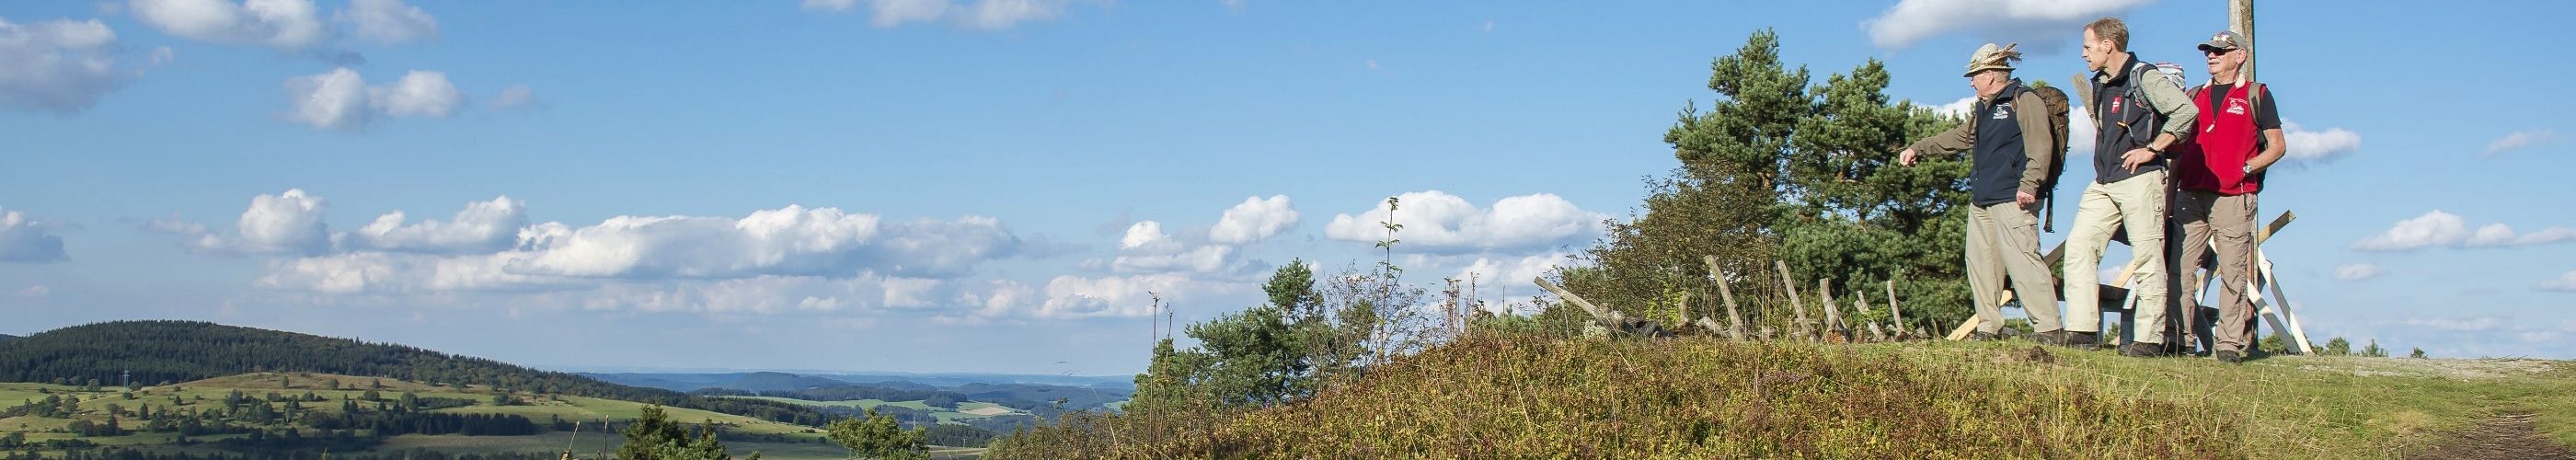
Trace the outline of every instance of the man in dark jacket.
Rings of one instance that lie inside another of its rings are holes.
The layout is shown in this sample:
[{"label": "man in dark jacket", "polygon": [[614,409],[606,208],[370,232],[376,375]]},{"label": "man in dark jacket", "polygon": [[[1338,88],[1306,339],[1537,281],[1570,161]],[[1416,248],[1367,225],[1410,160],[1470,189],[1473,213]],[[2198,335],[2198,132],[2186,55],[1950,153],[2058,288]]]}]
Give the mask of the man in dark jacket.
[{"label": "man in dark jacket", "polygon": [[1966,269],[1979,323],[1972,338],[1988,339],[1998,338],[2002,324],[2000,295],[2007,275],[2036,332],[2054,338],[2061,329],[2054,286],[2055,279],[2038,254],[2038,236],[2035,206],[2049,191],[2042,188],[2057,153],[2044,103],[2013,77],[2011,62],[2020,59],[2017,50],[1988,43],[1973,54],[1966,75],[1978,97],[1964,124],[1920,141],[1898,154],[1900,164],[1913,165],[1919,151],[1942,152],[1971,151],[1970,186],[1972,190],[1966,237]]},{"label": "man in dark jacket", "polygon": [[2105,17],[2088,24],[2083,31],[2083,58],[2095,73],[2091,112],[2098,126],[2094,160],[2095,180],[2084,188],[2065,248],[2063,273],[2074,281],[2066,283],[2068,331],[2062,341],[2096,343],[2101,321],[2097,267],[2114,232],[2124,230],[2133,255],[2135,308],[2132,342],[2122,347],[2121,354],[2140,357],[2164,355],[2167,271],[2164,261],[2167,190],[2166,152],[2190,134],[2197,112],[2176,81],[2126,50],[2129,33],[2121,19]]}]

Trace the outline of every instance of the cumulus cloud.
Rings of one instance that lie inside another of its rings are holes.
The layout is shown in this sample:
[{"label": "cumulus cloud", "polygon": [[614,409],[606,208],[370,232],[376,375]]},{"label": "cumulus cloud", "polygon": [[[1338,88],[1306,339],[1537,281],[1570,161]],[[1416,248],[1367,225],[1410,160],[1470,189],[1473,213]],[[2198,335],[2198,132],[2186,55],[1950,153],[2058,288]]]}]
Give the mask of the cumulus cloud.
[{"label": "cumulus cloud", "polygon": [[347,250],[362,250],[451,254],[490,253],[509,249],[517,243],[520,230],[528,226],[524,202],[503,196],[490,201],[471,202],[447,221],[429,220],[406,225],[404,211],[394,211],[381,215],[371,223],[354,231],[335,236],[336,245]]},{"label": "cumulus cloud", "polygon": [[1294,225],[1299,221],[1299,214],[1291,205],[1289,198],[1284,195],[1275,195],[1269,198],[1251,197],[1223,213],[1218,223],[1211,229],[1210,241],[1226,244],[1247,244],[1269,238]]},{"label": "cumulus cloud", "polygon": [[780,209],[759,211],[742,218],[675,216],[650,217],[620,216],[592,226],[577,229],[554,223],[535,226],[522,234],[519,252],[506,268],[516,273],[591,278],[721,278],[766,275],[834,276],[878,269],[894,275],[943,277],[961,275],[983,260],[1011,256],[1021,241],[995,219],[971,216],[952,221],[922,220],[886,223],[876,215],[844,212],[836,208],[808,208],[792,205]]},{"label": "cumulus cloud", "polygon": [[126,78],[118,69],[116,35],[104,24],[96,19],[82,21],[50,20],[18,25],[0,17],[0,62],[8,63],[0,66],[0,108],[45,111],[61,114],[75,113],[94,105],[102,95],[121,86]]},{"label": "cumulus cloud", "polygon": [[1164,232],[1160,223],[1155,221],[1141,221],[1131,225],[1122,237],[1118,254],[1111,262],[1110,269],[1130,273],[1188,272],[1209,273],[1239,273],[1258,268],[1249,261],[1243,259],[1235,246],[1221,244],[1191,243]]},{"label": "cumulus cloud", "polygon": [[1090,277],[1067,275],[1056,277],[1048,282],[1044,291],[1047,298],[1030,314],[1042,318],[1131,317],[1140,317],[1153,313],[1152,296],[1159,293],[1167,304],[1187,301],[1193,289],[1184,288],[1195,283],[1185,274],[1164,273],[1132,276]]},{"label": "cumulus cloud", "polygon": [[[890,28],[909,23],[947,20],[959,28],[989,31],[1010,29],[1024,22],[1045,21],[1059,17],[1074,0],[976,0],[961,5],[953,0],[867,0],[871,27]],[[846,12],[857,8],[860,0],[804,0],[800,6],[803,10],[821,12]],[[1111,2],[1098,2],[1104,6]]]},{"label": "cumulus cloud", "polygon": [[442,118],[451,114],[463,101],[462,93],[448,81],[443,73],[432,71],[411,71],[391,85],[369,87],[357,71],[342,66],[327,73],[289,78],[284,85],[291,108],[283,117],[288,121],[307,124],[324,129],[354,130],[363,128],[375,115]]},{"label": "cumulus cloud", "polygon": [[[2549,291],[2570,292],[2576,292],[2576,270],[2561,275],[2556,279],[2545,281],[2539,285],[2538,289]],[[2572,332],[2576,332],[2576,322],[2569,322],[2566,327]]]},{"label": "cumulus cloud", "polygon": [[[1561,197],[1544,193],[1503,198],[1488,208],[1480,208],[1459,197],[1435,190],[1400,194],[1393,221],[1404,227],[1394,236],[1400,240],[1398,250],[1450,254],[1484,251],[1519,251],[1534,250],[1582,240],[1598,234],[1604,214],[1583,210]],[[1366,242],[1380,241],[1388,236],[1379,223],[1389,220],[1390,208],[1381,202],[1371,209],[1356,215],[1339,213],[1325,228],[1326,236],[1335,240]]]},{"label": "cumulus cloud", "polygon": [[2363,141],[2358,134],[2341,128],[2331,128],[2324,131],[2309,131],[2297,123],[2284,121],[2284,137],[2288,144],[2284,153],[2284,160],[2307,163],[2323,163],[2357,151]]},{"label": "cumulus cloud", "polygon": [[2511,133],[2490,143],[2483,152],[2490,156],[2507,151],[2536,146],[2553,142],[2558,139],[2558,135],[2554,130],[2546,129],[2538,129]]},{"label": "cumulus cloud", "polygon": [[223,44],[268,46],[283,49],[302,49],[329,38],[330,32],[319,18],[311,0],[248,0],[244,2],[225,0],[130,0],[129,7],[135,17],[147,25],[168,34],[195,40]]},{"label": "cumulus cloud", "polygon": [[1475,296],[1486,302],[1486,309],[1499,312],[1509,304],[1515,301],[1512,286],[1524,286],[1517,295],[1522,299],[1541,293],[1530,281],[1562,267],[1578,265],[1571,255],[1560,251],[1521,257],[1503,257],[1497,258],[1479,257],[1448,278],[1461,280],[1463,289],[1472,287]]},{"label": "cumulus cloud", "polygon": [[2378,265],[2366,263],[2356,263],[2352,264],[2345,264],[2338,266],[2334,274],[2334,278],[2340,281],[2359,281],[2374,278],[2384,274],[2384,270]]},{"label": "cumulus cloud", "polygon": [[1964,32],[1977,34],[1979,38],[2000,43],[2019,42],[2024,49],[2047,50],[2080,41],[2082,25],[2099,17],[2110,16],[2153,2],[2149,0],[1904,0],[1863,23],[1874,45],[1884,49],[1904,49],[1931,37]]},{"label": "cumulus cloud", "polygon": [[[272,262],[257,284],[267,288],[324,293],[430,293],[460,291],[515,291],[597,287],[609,282],[711,280],[776,277],[948,279],[966,274],[983,261],[1017,255],[1023,243],[995,219],[969,216],[953,220],[887,221],[874,215],[792,205],[736,218],[692,216],[618,216],[590,226],[576,227],[557,222],[530,224],[524,202],[507,197],[468,203],[448,219],[409,222],[402,211],[389,212],[353,231],[333,232],[325,222],[327,201],[297,188],[280,194],[256,196],[229,234],[173,219],[149,222],[148,229],[183,235],[191,248],[229,254],[288,256]],[[922,297],[885,298],[885,305],[920,305]]]},{"label": "cumulus cloud", "polygon": [[2354,243],[2350,248],[2362,251],[2402,251],[2441,246],[2464,248],[2511,247],[2555,243],[2576,240],[2576,230],[2563,227],[2552,227],[2529,233],[2519,233],[2506,224],[2494,223],[2470,231],[2461,217],[2438,210],[2434,210],[2417,217],[2398,222],[2390,230]]},{"label": "cumulus cloud", "polygon": [[21,298],[38,299],[45,298],[50,296],[50,290],[47,286],[40,284],[35,284],[14,292],[13,296]]},{"label": "cumulus cloud", "polygon": [[398,0],[353,0],[347,9],[336,15],[335,19],[352,26],[358,38],[382,44],[394,44],[407,43],[436,37],[439,32],[435,18],[417,7],[405,4]]},{"label": "cumulus cloud", "polygon": [[443,72],[413,70],[390,86],[374,87],[369,88],[369,100],[372,107],[388,115],[402,117],[407,116],[445,118],[463,99],[457,88],[450,83]]},{"label": "cumulus cloud", "polygon": [[225,253],[252,255],[318,255],[328,253],[331,248],[331,238],[324,217],[328,205],[325,200],[299,189],[290,189],[280,194],[255,196],[250,206],[236,221],[235,232],[230,235],[215,234],[204,226],[174,222],[155,222],[149,226],[153,229],[180,233],[191,238],[187,243],[193,249]]},{"label": "cumulus cloud", "polygon": [[61,238],[51,233],[50,226],[43,222],[31,219],[22,212],[0,209],[0,262],[27,263],[63,262],[69,259]]}]

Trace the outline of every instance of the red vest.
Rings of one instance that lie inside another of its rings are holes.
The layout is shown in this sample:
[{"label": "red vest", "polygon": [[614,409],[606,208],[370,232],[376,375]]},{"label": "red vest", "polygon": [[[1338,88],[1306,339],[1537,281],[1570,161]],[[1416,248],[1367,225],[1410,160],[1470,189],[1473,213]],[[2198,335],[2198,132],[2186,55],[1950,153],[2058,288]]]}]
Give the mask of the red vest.
[{"label": "red vest", "polygon": [[2200,111],[2195,123],[2196,132],[2190,140],[2177,148],[2176,177],[2182,189],[2214,191],[2222,195],[2239,195],[2260,192],[2260,177],[2249,180],[2243,170],[2248,161],[2259,153],[2260,132],[2256,126],[2256,113],[2248,96],[2261,84],[2238,84],[2225,96],[2222,107],[2213,107],[2205,93],[2207,85],[2190,91],[2192,101]]}]

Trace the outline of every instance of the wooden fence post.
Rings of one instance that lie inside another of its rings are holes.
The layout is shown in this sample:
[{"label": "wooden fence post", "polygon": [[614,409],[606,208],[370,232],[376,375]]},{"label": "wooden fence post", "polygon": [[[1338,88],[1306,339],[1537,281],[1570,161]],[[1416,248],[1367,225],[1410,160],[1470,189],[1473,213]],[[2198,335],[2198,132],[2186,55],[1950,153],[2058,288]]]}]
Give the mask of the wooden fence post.
[{"label": "wooden fence post", "polygon": [[1785,261],[1774,260],[1781,277],[1782,286],[1789,296],[1789,301],[1793,309],[1795,321],[1790,332],[1805,337],[1809,321],[1797,292],[1797,287]]},{"label": "wooden fence post", "polygon": [[1729,326],[1727,333],[1729,337],[1738,340],[1744,340],[1746,332],[1743,322],[1731,293],[1726,273],[1719,267],[1716,256],[1704,256],[1704,261],[1709,265],[1710,271],[1714,278],[1729,319]]}]

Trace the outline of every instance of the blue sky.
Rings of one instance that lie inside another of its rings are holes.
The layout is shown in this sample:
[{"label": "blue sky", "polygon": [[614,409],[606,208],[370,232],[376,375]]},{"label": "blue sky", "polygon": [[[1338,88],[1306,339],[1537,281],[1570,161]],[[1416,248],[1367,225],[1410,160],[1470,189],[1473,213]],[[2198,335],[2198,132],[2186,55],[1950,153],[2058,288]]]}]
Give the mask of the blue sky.
[{"label": "blue sky", "polygon": [[[1947,0],[1836,4],[1399,2],[877,0],[647,3],[234,0],[137,0],[0,4],[0,172],[0,333],[21,334],[109,319],[186,318],[393,342],[544,366],[704,367],[1119,374],[1144,366],[1147,290],[1163,294],[1186,323],[1254,304],[1260,274],[1295,257],[1338,266],[1370,258],[1379,202],[1406,194],[1403,260],[1418,279],[1477,272],[1484,297],[1528,297],[1527,277],[1598,235],[1597,219],[1626,216],[1642,194],[1639,179],[1675,165],[1660,136],[1686,101],[1708,102],[1707,64],[1762,27],[1780,31],[1786,57],[1826,76],[1877,57],[1895,73],[1892,95],[1936,106],[1968,96],[1959,72],[1969,51],[1987,40],[2023,42],[2025,78],[2061,81],[2082,67],[2074,51],[2081,23],[2111,13],[2132,21],[2134,50],[2206,78],[2191,45],[2226,25],[2223,8],[2209,2]],[[2571,120],[2542,95],[2572,64],[2518,51],[2576,8],[2561,2],[2490,2],[2445,9],[2374,3],[2265,2],[2260,32],[2262,78],[2274,85],[2298,149],[2262,199],[2266,215],[2295,209],[2300,220],[2267,247],[2312,335],[2369,338],[2442,356],[2576,356],[2576,213],[2568,212]]]}]

